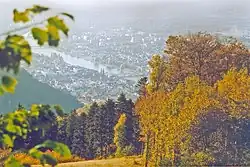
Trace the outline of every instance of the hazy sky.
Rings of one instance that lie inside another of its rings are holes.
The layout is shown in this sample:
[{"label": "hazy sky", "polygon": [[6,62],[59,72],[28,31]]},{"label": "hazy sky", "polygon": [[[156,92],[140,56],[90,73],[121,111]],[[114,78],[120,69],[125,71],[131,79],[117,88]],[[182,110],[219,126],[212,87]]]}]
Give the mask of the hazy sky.
[{"label": "hazy sky", "polygon": [[118,2],[142,2],[149,1],[147,2],[153,1],[151,2],[158,1],[196,1],[194,0],[48,0],[50,1],[58,3],[73,4],[94,4],[103,3]]},{"label": "hazy sky", "polygon": [[40,3],[48,3],[50,2],[58,4],[68,4],[72,5],[87,4],[89,5],[102,4],[116,3],[123,2],[147,2],[164,1],[202,1],[200,0],[34,0],[36,1],[32,0],[0,0],[0,4],[2,2],[11,2],[28,3],[35,3],[33,2]]}]

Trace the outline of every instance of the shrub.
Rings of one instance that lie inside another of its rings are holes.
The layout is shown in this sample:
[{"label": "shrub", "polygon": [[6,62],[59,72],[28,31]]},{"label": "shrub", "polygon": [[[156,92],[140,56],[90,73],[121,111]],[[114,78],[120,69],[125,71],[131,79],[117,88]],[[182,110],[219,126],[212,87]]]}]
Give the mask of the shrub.
[{"label": "shrub", "polygon": [[36,159],[25,153],[15,153],[14,156],[16,160],[17,160],[24,165],[39,165],[40,163],[40,161]]},{"label": "shrub", "polygon": [[[47,151],[43,154],[48,154],[52,156],[56,159],[57,159],[58,163],[62,163],[73,162],[83,161],[84,159],[80,157],[73,155],[70,157],[62,157],[59,153],[52,151]],[[22,163],[24,165],[40,165],[40,161],[36,159],[25,153],[15,153],[14,155],[15,159]]]},{"label": "shrub", "polygon": [[62,163],[73,162],[84,161],[85,159],[75,155],[73,155],[70,157],[63,157],[58,153],[54,151],[46,151],[45,153],[50,155],[57,159],[58,163]]}]

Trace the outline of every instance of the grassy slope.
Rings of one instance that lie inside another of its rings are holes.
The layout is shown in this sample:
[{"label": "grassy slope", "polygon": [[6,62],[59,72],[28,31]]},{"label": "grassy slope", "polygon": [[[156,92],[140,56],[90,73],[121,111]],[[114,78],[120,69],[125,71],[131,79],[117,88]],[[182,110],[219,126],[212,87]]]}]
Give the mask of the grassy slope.
[{"label": "grassy slope", "polygon": [[[142,160],[141,158],[135,157],[129,158],[119,158],[103,160],[96,160],[80,162],[71,163],[67,163],[58,165],[58,167],[143,167]],[[41,167],[39,166],[32,166],[35,167]]]},{"label": "grassy slope", "polygon": [[65,112],[69,112],[73,109],[81,107],[81,106],[76,99],[76,98],[66,93],[51,87],[49,85],[42,83],[35,79],[28,73],[24,70],[21,70],[18,77],[17,78],[19,83],[18,84],[16,89],[15,94],[4,94],[6,95],[0,97],[0,114],[12,111],[18,106],[18,103],[20,103],[26,107],[28,107],[32,104],[58,104],[60,105],[64,108]]}]

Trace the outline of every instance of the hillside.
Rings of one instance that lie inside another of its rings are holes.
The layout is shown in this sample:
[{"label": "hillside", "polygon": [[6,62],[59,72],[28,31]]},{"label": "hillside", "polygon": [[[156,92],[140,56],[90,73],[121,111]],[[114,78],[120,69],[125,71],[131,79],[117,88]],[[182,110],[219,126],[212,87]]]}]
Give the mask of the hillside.
[{"label": "hillside", "polygon": [[17,107],[19,103],[20,103],[26,107],[28,107],[32,104],[58,104],[62,106],[64,108],[65,112],[70,112],[71,110],[82,106],[74,97],[69,94],[53,88],[49,86],[46,84],[40,82],[33,78],[29,73],[24,70],[21,70],[17,78],[19,82],[16,89],[15,94],[4,94],[6,95],[0,97],[0,104],[1,108],[0,113],[4,113],[12,111]]}]

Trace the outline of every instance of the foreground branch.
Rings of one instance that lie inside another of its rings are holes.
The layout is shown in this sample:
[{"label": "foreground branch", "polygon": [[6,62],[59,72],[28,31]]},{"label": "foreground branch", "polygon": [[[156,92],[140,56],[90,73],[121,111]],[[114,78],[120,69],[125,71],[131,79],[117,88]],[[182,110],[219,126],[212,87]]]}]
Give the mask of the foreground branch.
[{"label": "foreground branch", "polygon": [[11,30],[3,33],[0,33],[0,38],[2,36],[6,36],[11,34],[12,33],[18,32],[24,30],[31,28],[31,27],[43,24],[46,20],[47,22],[47,19],[46,19],[44,20],[43,20],[39,22],[35,23],[25,26]]}]

